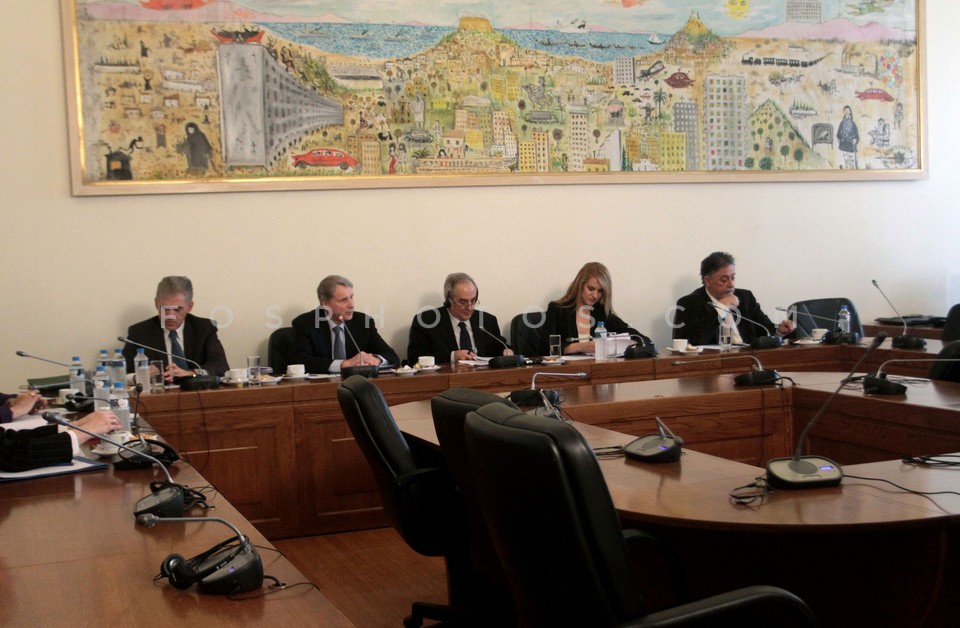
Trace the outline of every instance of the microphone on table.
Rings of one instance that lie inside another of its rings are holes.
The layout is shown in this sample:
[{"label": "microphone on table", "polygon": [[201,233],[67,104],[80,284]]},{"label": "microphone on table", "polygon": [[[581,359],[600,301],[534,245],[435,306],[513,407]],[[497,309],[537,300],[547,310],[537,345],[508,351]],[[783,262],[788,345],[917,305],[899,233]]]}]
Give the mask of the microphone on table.
[{"label": "microphone on table", "polygon": [[152,514],[142,514],[137,517],[137,523],[149,529],[158,523],[175,523],[213,522],[225,525],[234,532],[234,536],[188,560],[179,554],[170,554],[161,563],[160,572],[176,589],[185,590],[197,582],[200,593],[223,595],[249,592],[261,588],[263,581],[262,561],[256,549],[239,529],[224,519],[216,517],[174,517],[160,518]]},{"label": "microphone on table", "polygon": [[670,363],[674,366],[682,366],[688,364],[692,364],[719,361],[725,361],[735,359],[752,359],[755,363],[754,368],[749,372],[738,375],[734,377],[735,384],[740,386],[761,385],[767,385],[774,384],[782,378],[776,370],[768,369],[764,369],[759,359],[754,356],[743,354],[739,355],[727,356],[695,360],[677,360]]},{"label": "microphone on table", "polygon": [[732,313],[736,316],[764,330],[765,336],[758,336],[751,339],[748,343],[751,348],[756,349],[761,349],[778,348],[782,346],[782,337],[770,333],[769,329],[760,323],[742,315],[738,309],[734,308],[726,309],[712,302],[708,303],[719,312],[728,313]]},{"label": "microphone on table", "polygon": [[55,423],[85,433],[133,454],[151,461],[163,471],[167,478],[167,482],[151,482],[151,494],[140,499],[135,506],[133,515],[152,514],[163,517],[178,517],[183,515],[185,507],[183,486],[174,482],[172,477],[167,469],[158,459],[143,452],[69,422],[52,412],[45,412],[41,415],[48,423]]},{"label": "microphone on table", "polygon": [[892,395],[898,395],[905,394],[907,387],[904,385],[887,379],[887,374],[882,371],[889,363],[914,362],[931,362],[935,363],[956,362],[960,362],[960,358],[928,358],[924,359],[919,358],[915,359],[892,359],[882,363],[875,374],[867,374],[863,380],[863,388],[864,392],[869,394]]},{"label": "microphone on table", "polygon": [[337,321],[340,323],[357,350],[357,355],[360,356],[360,364],[355,366],[341,367],[341,375],[344,380],[353,375],[357,375],[367,378],[377,378],[379,375],[379,365],[367,365],[363,364],[362,353],[358,344],[355,340],[347,325],[342,315],[338,315]]},{"label": "microphone on table", "polygon": [[[194,366],[193,370],[195,374],[193,377],[186,377],[180,378],[180,388],[183,390],[198,390],[219,388],[221,379],[217,376],[209,373],[199,363],[184,356],[179,356],[185,361]],[[162,354],[168,357],[172,364],[175,357],[172,353],[134,341],[124,336],[118,336],[117,340],[121,342],[126,343],[158,353]]]},{"label": "microphone on table", "polygon": [[660,463],[677,461],[681,457],[683,440],[671,432],[659,418],[654,417],[658,428],[658,433],[640,437],[629,443],[623,447],[625,456],[645,462]]},{"label": "microphone on table", "polygon": [[628,347],[624,351],[624,359],[651,358],[655,358],[657,354],[656,346],[651,339],[641,334],[629,334],[629,336],[638,342]]},{"label": "microphone on table", "polygon": [[802,450],[807,436],[813,426],[840,391],[870,354],[878,348],[888,336],[882,332],[877,335],[847,376],[843,379],[835,390],[808,423],[798,439],[793,457],[771,459],[767,465],[767,480],[774,488],[797,489],[836,486],[842,481],[843,473],[838,464],[829,458],[818,456],[801,456]]},{"label": "microphone on table", "polygon": [[512,391],[508,396],[509,400],[518,405],[531,406],[539,404],[543,398],[549,399],[554,404],[559,403],[559,392],[556,390],[546,390],[536,388],[536,380],[538,376],[566,377],[586,377],[586,372],[564,373],[538,372],[533,375],[530,388]]},{"label": "microphone on table", "polygon": [[907,325],[906,321],[900,314],[879,286],[875,278],[872,283],[890,306],[901,321],[903,325],[903,333],[893,338],[892,343],[893,348],[902,349],[920,349],[926,347],[926,341],[922,338],[915,336],[911,336],[907,335]]},{"label": "microphone on table", "polygon": [[[18,349],[15,353],[19,356],[38,360],[72,369],[74,365],[34,355]],[[52,384],[36,386],[33,388],[42,392],[48,390],[58,390],[65,387],[65,381],[58,381]],[[85,392],[89,390],[88,385],[92,389],[93,380],[88,375],[86,370],[84,370]],[[81,407],[75,407],[74,410],[79,410]]]},{"label": "microphone on table", "polygon": [[57,361],[42,357],[30,354],[21,350],[17,350],[15,354],[21,357],[25,357],[47,362],[53,364],[69,368],[73,366],[72,364]]},{"label": "microphone on table", "polygon": [[[526,364],[526,358],[522,355],[503,355],[492,357],[487,364],[491,368],[509,368],[518,367]],[[480,330],[495,340],[506,349],[511,348],[497,336],[483,327],[481,322],[478,326]]]},{"label": "microphone on table", "polygon": [[546,412],[543,416],[556,419],[561,421],[563,420],[557,409],[551,402],[543,390],[537,389],[536,391],[541,399],[543,407]]},{"label": "microphone on table", "polygon": [[791,310],[783,307],[777,307],[776,310],[792,314],[802,315],[812,318],[834,323],[834,330],[826,333],[823,338],[823,344],[859,344],[861,338],[859,333],[855,332],[843,332],[838,329],[840,321],[837,319],[812,314],[808,312],[801,312],[795,309]]}]

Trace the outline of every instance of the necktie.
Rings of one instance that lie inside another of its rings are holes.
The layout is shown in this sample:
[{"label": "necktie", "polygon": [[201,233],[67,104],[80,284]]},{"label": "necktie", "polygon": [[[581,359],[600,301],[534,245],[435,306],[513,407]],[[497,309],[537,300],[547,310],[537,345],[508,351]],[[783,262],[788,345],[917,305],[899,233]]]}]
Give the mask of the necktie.
[{"label": "necktie", "polygon": [[335,360],[343,360],[346,358],[345,353],[345,349],[343,335],[343,329],[341,325],[333,326],[334,336],[334,343],[333,356]]},{"label": "necktie", "polygon": [[459,348],[463,350],[471,350],[472,346],[466,324],[463,320],[459,324],[460,331],[459,334]]},{"label": "necktie", "polygon": [[169,335],[172,355],[174,364],[182,369],[187,369],[188,365],[181,345],[178,339],[178,335],[176,330],[170,330]]}]

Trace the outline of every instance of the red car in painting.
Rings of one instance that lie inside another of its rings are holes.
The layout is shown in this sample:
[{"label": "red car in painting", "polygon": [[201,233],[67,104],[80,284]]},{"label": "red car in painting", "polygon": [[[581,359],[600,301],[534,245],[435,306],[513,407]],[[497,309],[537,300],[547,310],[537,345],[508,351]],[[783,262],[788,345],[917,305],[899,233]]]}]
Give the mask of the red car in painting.
[{"label": "red car in painting", "polygon": [[321,167],[338,167],[343,170],[347,170],[356,166],[360,163],[355,159],[341,150],[330,148],[317,148],[303,154],[293,156],[293,167],[304,168],[312,166]]},{"label": "red car in painting", "polygon": [[890,102],[895,101],[893,97],[883,89],[876,88],[872,88],[861,92],[856,92],[855,96],[861,100],[878,100],[886,102]]}]

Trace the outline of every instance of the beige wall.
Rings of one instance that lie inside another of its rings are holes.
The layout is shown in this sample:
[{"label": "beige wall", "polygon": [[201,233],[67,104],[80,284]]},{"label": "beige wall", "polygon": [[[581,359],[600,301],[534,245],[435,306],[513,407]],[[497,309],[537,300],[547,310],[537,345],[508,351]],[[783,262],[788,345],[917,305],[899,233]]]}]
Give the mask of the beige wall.
[{"label": "beige wall", "polygon": [[409,320],[419,307],[438,303],[444,274],[460,269],[474,275],[481,287],[481,305],[506,322],[513,314],[559,296],[583,262],[596,259],[607,263],[615,278],[616,310],[662,345],[669,335],[663,311],[696,285],[699,259],[714,249],[727,249],[738,257],[738,284],[753,289],[770,316],[779,319],[775,306],[806,298],[843,295],[853,298],[864,320],[892,314],[869,281],[875,277],[902,313],[943,314],[960,296],[957,201],[960,197],[957,106],[960,99],[954,26],[960,22],[960,4],[935,0],[928,7],[929,180],[883,183],[657,184],[222,194],[74,199],[70,194],[58,2],[0,2],[0,82],[4,87],[0,133],[3,144],[0,197],[4,223],[2,285],[5,304],[0,346],[0,390],[12,390],[30,376],[60,375],[61,368],[15,357],[15,349],[62,359],[78,353],[91,365],[99,348],[113,346],[129,324],[150,315],[155,282],[165,274],[187,274],[194,280],[198,315],[216,311],[230,362],[242,365],[247,354],[265,354],[270,329],[315,305],[315,286],[326,273],[343,273],[356,283],[359,308],[379,317],[387,339],[403,354]]}]

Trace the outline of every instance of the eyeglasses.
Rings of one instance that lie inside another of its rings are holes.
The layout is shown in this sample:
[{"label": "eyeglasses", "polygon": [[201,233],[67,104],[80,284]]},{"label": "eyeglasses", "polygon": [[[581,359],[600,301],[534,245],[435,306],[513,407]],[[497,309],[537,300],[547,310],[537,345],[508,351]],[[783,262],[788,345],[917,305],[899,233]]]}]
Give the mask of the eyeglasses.
[{"label": "eyeglasses", "polygon": [[473,299],[454,299],[453,303],[463,308],[470,306],[475,306],[478,302],[478,297],[474,297]]},{"label": "eyeglasses", "polygon": [[735,282],[735,274],[730,275],[724,275],[720,276],[712,275],[709,276],[710,278],[719,283],[726,284]]}]

